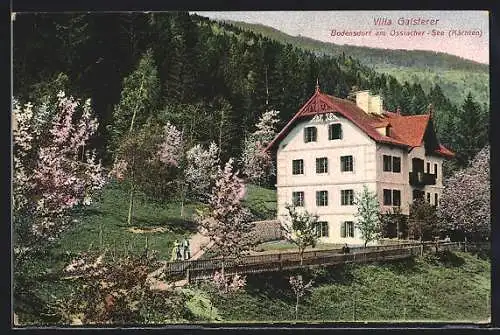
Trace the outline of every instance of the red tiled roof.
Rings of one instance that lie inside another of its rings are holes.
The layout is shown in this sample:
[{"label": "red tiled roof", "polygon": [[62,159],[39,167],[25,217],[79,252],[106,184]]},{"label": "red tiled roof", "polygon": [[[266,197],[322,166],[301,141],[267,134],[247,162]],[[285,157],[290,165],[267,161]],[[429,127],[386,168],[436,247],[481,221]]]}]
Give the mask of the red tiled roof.
[{"label": "red tiled roof", "polygon": [[[430,119],[430,114],[423,115],[405,116],[392,112],[384,111],[382,115],[367,113],[358,107],[354,102],[328,95],[317,90],[314,94],[291,119],[267,147],[266,151],[270,150],[274,147],[288,134],[296,120],[311,116],[330,112],[337,113],[351,121],[371,138],[377,142],[391,144],[408,148],[417,147],[421,145],[426,130]],[[455,154],[440,144],[436,153],[449,157]],[[379,133],[375,128],[390,126],[390,136],[386,136]]]}]

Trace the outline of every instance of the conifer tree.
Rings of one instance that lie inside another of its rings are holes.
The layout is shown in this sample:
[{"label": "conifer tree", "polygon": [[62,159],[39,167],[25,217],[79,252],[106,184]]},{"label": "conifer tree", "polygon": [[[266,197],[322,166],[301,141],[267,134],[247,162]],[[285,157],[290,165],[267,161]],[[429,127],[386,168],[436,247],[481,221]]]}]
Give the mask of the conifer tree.
[{"label": "conifer tree", "polygon": [[157,70],[154,61],[152,50],[148,50],[141,59],[135,71],[123,80],[123,87],[120,101],[113,111],[113,124],[111,125],[112,135],[112,150],[116,149],[124,135],[140,128],[146,121],[159,108],[159,82]]},{"label": "conifer tree", "polygon": [[461,166],[465,166],[483,146],[487,143],[488,137],[487,129],[488,127],[488,121],[486,114],[475,100],[470,91],[461,108],[458,112],[454,123],[455,145],[457,147],[453,148],[457,151],[457,158]]}]

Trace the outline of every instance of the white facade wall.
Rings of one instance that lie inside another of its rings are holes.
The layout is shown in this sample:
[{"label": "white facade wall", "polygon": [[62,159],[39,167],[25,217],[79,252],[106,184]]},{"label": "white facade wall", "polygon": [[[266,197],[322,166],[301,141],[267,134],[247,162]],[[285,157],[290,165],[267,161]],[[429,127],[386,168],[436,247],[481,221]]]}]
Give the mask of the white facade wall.
[{"label": "white facade wall", "polygon": [[[424,146],[413,149],[409,152],[404,148],[377,143],[350,121],[339,116],[326,122],[326,117],[319,121],[309,120],[298,123],[279,144],[277,152],[277,187],[278,219],[283,221],[287,211],[284,206],[292,203],[292,192],[304,192],[304,207],[299,207],[319,216],[318,221],[328,221],[329,233],[327,238],[320,238],[321,242],[335,243],[362,244],[360,232],[355,229],[354,238],[341,238],[341,224],[346,221],[355,221],[356,206],[341,206],[341,190],[352,189],[355,194],[362,191],[363,185],[367,185],[370,190],[376,192],[382,212],[390,211],[393,206],[384,206],[383,189],[401,190],[401,209],[404,214],[409,214],[409,208],[413,198],[413,188],[409,183],[409,174],[412,170],[412,158],[419,158],[424,160],[424,173],[427,173],[427,162],[431,163],[429,173],[435,173],[434,164],[437,164],[437,174],[436,185],[427,185],[419,189],[425,191],[424,200],[430,192],[430,203],[435,205],[435,193],[440,199],[443,187],[442,168],[444,158],[436,156],[426,156]],[[401,172],[383,171],[383,155],[401,157]],[[328,128],[331,123],[340,123],[342,127],[342,139],[328,140]],[[317,130],[317,142],[304,142],[304,127],[315,126]],[[341,172],[341,163],[340,156],[353,156],[353,172]],[[328,157],[328,173],[316,174],[316,158]],[[316,206],[316,191],[328,191],[328,206]],[[292,161],[301,158],[304,162],[304,174],[292,175]]]},{"label": "white facade wall", "polygon": [[[292,202],[292,192],[304,191],[304,209],[311,213],[319,215],[318,221],[327,221],[329,226],[329,237],[320,239],[324,242],[358,244],[362,243],[359,232],[355,231],[355,238],[341,238],[341,223],[345,221],[355,221],[354,215],[357,210],[356,206],[341,206],[341,189],[353,189],[354,193],[361,192],[365,183],[371,191],[376,191],[376,178],[377,174],[376,159],[376,143],[357,127],[345,118],[339,117],[338,121],[328,122],[319,122],[305,121],[298,124],[293,129],[280,143],[277,153],[277,185],[278,207],[278,219],[283,220],[283,216],[286,212],[285,205]],[[342,139],[334,140],[328,140],[328,124],[341,122],[342,128]],[[315,126],[317,130],[317,142],[304,143],[304,130],[305,126]],[[341,172],[340,156],[353,155],[353,172]],[[316,158],[328,157],[328,172],[323,174],[316,174]],[[304,159],[304,175],[292,175],[292,162],[296,159]],[[328,191],[328,206],[316,206],[316,191],[324,191]]]}]

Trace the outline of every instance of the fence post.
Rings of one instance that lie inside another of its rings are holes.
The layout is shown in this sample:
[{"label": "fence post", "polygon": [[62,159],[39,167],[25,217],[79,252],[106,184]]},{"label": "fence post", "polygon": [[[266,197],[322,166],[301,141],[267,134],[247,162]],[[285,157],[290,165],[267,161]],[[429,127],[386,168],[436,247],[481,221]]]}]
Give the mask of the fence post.
[{"label": "fence post", "polygon": [[356,319],[356,313],[355,315],[356,309],[356,294],[354,291],[353,307],[353,321],[357,320]]},{"label": "fence post", "polygon": [[190,282],[190,270],[188,267],[186,270],[186,278],[188,285]]},{"label": "fence post", "polygon": [[280,252],[278,255],[279,267],[280,272],[282,269],[282,256]]},{"label": "fence post", "polygon": [[467,238],[465,235],[464,244],[464,252],[467,252]]}]

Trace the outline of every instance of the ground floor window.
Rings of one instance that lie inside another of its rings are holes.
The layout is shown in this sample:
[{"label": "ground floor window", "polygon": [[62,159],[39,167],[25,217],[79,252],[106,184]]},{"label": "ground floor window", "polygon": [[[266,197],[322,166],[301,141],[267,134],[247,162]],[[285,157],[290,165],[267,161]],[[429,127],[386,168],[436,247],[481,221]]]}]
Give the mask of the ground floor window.
[{"label": "ground floor window", "polygon": [[329,236],[328,231],[328,222],[324,221],[318,221],[316,224],[316,231],[317,237],[327,237]]},{"label": "ground floor window", "polygon": [[352,190],[341,190],[341,205],[354,205],[354,191]]},{"label": "ground floor window", "polygon": [[354,237],[354,222],[350,221],[346,221],[341,223],[341,236],[342,238],[349,237]]},{"label": "ground floor window", "polygon": [[292,200],[293,206],[299,207],[303,207],[304,205],[304,192],[298,191],[300,192],[293,192],[292,195]]}]

